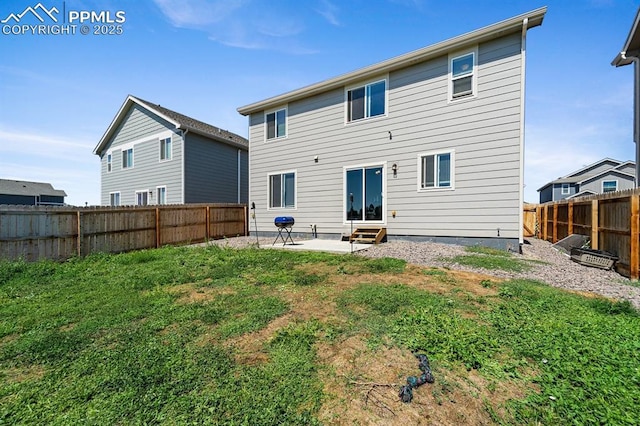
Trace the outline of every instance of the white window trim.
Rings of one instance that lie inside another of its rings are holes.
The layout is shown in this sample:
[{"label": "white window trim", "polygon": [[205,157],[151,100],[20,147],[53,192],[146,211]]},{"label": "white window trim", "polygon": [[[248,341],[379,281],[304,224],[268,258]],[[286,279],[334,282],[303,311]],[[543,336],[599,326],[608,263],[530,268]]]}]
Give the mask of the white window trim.
[{"label": "white window trim", "polygon": [[604,186],[605,182],[615,182],[616,186],[616,189],[613,191],[607,191],[610,192],[615,192],[619,190],[619,180],[617,179],[611,179],[607,180],[603,180],[601,184],[601,193],[605,193],[604,190]]},{"label": "white window trim", "polygon": [[[165,136],[167,137],[162,137],[158,139],[158,154],[159,162],[168,162],[173,160],[173,145],[174,145],[172,136]],[[161,155],[162,151],[162,146],[164,142],[167,139],[171,140],[170,141],[170,149],[169,158],[162,159]]]},{"label": "white window trim", "polygon": [[[287,139],[289,134],[289,122],[288,105],[268,110],[264,112],[264,141],[267,142],[271,142],[271,141]],[[268,138],[268,127],[267,116],[270,114],[275,113],[277,118],[277,112],[284,110],[285,114],[285,136],[277,136],[277,119],[275,124],[276,128],[276,136],[272,138]]]},{"label": "white window trim", "polygon": [[[291,169],[293,170],[288,170],[269,173],[268,172],[266,181],[267,183],[266,189],[267,199],[267,203],[266,203],[268,211],[297,211],[298,207],[298,199],[297,195],[298,191],[298,174],[297,169]],[[271,207],[270,204],[271,200],[270,187],[270,180],[271,176],[289,174],[294,173],[294,207]]]},{"label": "white window trim", "polygon": [[[562,183],[564,184],[561,184],[561,195],[569,195],[570,193],[570,184],[566,183]],[[566,192],[565,190],[566,187]]]},{"label": "white window trim", "polygon": [[[166,205],[167,203],[167,187],[166,185],[156,186],[156,192],[155,190],[156,198],[155,203],[158,205]],[[164,188],[165,196],[165,202],[164,204],[160,204],[159,201],[159,189],[161,189]]]},{"label": "white window trim", "polygon": [[151,204],[150,201],[149,190],[147,189],[145,190],[135,190],[135,194],[134,205],[137,206],[145,206],[142,204],[138,204],[137,195],[140,193],[146,193],[147,195],[147,206]]},{"label": "white window trim", "polygon": [[[389,110],[389,74],[384,75],[384,76],[372,79],[348,86],[345,86],[344,91],[344,121],[345,125],[355,125],[355,124],[383,118],[388,116]],[[360,119],[349,121],[349,113],[348,92],[355,89],[377,83],[385,80],[385,113],[371,117],[364,117]]]},{"label": "white window trim", "polygon": [[[426,152],[418,154],[417,159],[417,192],[426,192],[451,191],[455,190],[455,149],[451,149],[449,150],[441,150]],[[444,187],[422,188],[422,158],[426,156],[433,156],[441,154],[446,154],[450,154],[450,187]]]},{"label": "white window trim", "polygon": [[377,162],[347,166],[343,167],[343,188],[342,192],[343,202],[343,206],[341,215],[343,220],[343,225],[349,225],[352,221],[347,219],[346,210],[347,212],[347,182],[346,175],[348,170],[363,169],[374,167],[382,167],[382,221],[353,220],[353,224],[364,225],[380,225],[378,224],[387,225],[387,204],[386,200],[387,186],[387,161],[383,162]]},{"label": "white window trim", "polygon": [[113,171],[113,155],[112,151],[108,151],[106,155],[106,173],[112,173]]},{"label": "white window trim", "polygon": [[[456,103],[476,98],[478,92],[477,88],[478,82],[478,47],[476,46],[470,49],[453,53],[448,55],[448,72],[447,76],[448,92],[448,103]],[[453,60],[469,55],[469,54],[473,54],[474,62],[472,76],[472,92],[471,94],[458,97],[453,97]]]},{"label": "white window trim", "polygon": [[[113,206],[113,207],[122,205],[121,204],[121,192],[119,191],[109,192],[109,206]],[[112,205],[111,202],[111,196],[115,194],[117,194],[119,195],[118,198],[119,203],[116,205]]]}]

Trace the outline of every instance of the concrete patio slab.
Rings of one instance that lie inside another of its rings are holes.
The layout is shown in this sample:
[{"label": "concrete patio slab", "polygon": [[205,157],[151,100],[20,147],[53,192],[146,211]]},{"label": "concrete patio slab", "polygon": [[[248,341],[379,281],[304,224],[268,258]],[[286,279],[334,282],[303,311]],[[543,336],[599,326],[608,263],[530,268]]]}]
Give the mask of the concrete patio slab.
[{"label": "concrete patio slab", "polygon": [[334,240],[312,239],[310,240],[305,240],[297,241],[293,244],[289,243],[285,245],[281,243],[275,243],[274,245],[268,244],[267,245],[261,244],[260,248],[270,248],[292,250],[298,250],[321,251],[336,253],[348,253],[352,251],[354,252],[366,249],[372,246],[368,244],[360,244],[354,243],[353,245],[346,241]]}]

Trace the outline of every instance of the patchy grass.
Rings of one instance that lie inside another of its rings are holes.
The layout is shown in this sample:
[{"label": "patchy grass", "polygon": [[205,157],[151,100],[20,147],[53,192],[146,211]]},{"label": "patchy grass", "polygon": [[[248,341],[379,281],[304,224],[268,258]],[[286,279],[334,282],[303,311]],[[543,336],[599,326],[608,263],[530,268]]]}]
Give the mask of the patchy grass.
[{"label": "patchy grass", "polygon": [[456,264],[476,268],[481,268],[489,270],[501,270],[511,272],[522,272],[530,269],[534,263],[542,263],[538,261],[517,259],[508,251],[479,246],[469,246],[465,250],[468,254],[456,256],[448,260]]},{"label": "patchy grass", "polygon": [[[578,296],[531,281],[515,280],[502,282],[475,274],[405,265],[405,261],[271,250],[206,248],[167,248],[116,255],[95,255],[62,263],[0,262],[0,423],[65,424],[87,423],[110,424],[188,423],[205,424],[404,424],[425,421],[436,424],[633,424],[640,395],[640,316],[628,303]],[[415,389],[412,404],[400,403],[396,392],[408,375],[420,375],[413,352],[427,353],[437,382]],[[485,266],[498,259],[513,263],[518,259],[476,247],[465,257],[482,256]]]}]

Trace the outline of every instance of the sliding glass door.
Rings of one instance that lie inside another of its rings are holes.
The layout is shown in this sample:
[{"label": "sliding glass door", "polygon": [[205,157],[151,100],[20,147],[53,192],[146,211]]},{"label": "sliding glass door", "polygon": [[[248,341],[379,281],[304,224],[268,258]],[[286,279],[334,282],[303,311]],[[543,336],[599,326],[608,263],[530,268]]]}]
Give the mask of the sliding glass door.
[{"label": "sliding glass door", "polygon": [[384,171],[383,166],[372,166],[368,167],[358,167],[345,169],[345,193],[346,221],[375,221],[382,222],[384,209],[383,196],[383,183]]}]

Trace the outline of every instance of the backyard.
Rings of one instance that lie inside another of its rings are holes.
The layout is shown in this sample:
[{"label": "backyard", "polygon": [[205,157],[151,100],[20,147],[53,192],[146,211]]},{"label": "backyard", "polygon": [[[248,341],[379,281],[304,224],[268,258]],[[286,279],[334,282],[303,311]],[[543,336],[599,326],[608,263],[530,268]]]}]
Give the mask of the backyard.
[{"label": "backyard", "polygon": [[[440,267],[418,266],[399,259],[277,250],[235,249],[212,246],[153,249],[116,255],[96,254],[63,262],[0,262],[0,424],[456,424],[637,424],[637,408],[640,404],[640,315],[629,301],[620,302],[588,294],[565,291],[531,279],[503,278]],[[528,269],[533,263],[505,253],[476,248],[455,262],[479,265],[487,270]],[[413,401],[403,404],[397,393],[408,377],[421,375],[416,354],[427,354],[435,381],[413,389]]]}]

